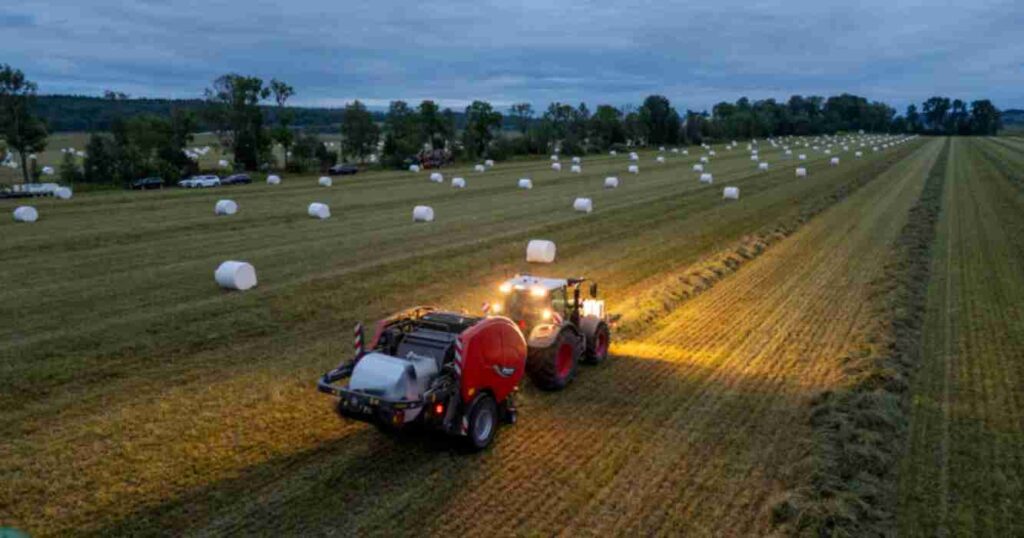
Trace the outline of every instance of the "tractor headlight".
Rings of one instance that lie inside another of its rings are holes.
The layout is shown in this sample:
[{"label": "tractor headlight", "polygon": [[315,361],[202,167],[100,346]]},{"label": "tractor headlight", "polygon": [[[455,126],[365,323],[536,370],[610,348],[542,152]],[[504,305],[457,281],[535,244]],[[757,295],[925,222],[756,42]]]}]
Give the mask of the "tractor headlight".
[{"label": "tractor headlight", "polygon": [[506,282],[507,283],[504,283],[499,286],[499,290],[502,294],[506,294],[510,293],[512,289],[512,285],[510,283]]},{"label": "tractor headlight", "polygon": [[494,302],[494,303],[490,305],[490,312],[494,314],[498,314],[501,313],[502,309],[502,304],[499,302]]},{"label": "tractor headlight", "polygon": [[531,296],[538,298],[546,297],[547,290],[540,286],[533,286],[530,290]]},{"label": "tractor headlight", "polygon": [[545,308],[542,312],[542,319],[545,320],[550,320],[552,316],[552,311],[549,309]]}]

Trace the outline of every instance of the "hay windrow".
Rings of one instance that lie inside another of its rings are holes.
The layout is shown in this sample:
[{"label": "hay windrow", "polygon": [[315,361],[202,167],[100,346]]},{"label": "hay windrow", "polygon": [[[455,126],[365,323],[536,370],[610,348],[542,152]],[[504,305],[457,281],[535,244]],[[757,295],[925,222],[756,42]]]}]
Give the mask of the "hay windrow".
[{"label": "hay windrow", "polygon": [[806,465],[811,471],[810,484],[790,492],[773,507],[773,522],[781,533],[814,536],[863,536],[890,535],[895,532],[896,466],[906,440],[910,413],[909,379],[920,358],[927,290],[930,278],[931,254],[942,204],[949,140],[926,179],[924,187],[885,263],[883,275],[872,284],[876,291],[873,297],[877,339],[845,359],[846,381],[842,386],[819,395],[812,403],[810,422],[814,431],[813,448]]}]

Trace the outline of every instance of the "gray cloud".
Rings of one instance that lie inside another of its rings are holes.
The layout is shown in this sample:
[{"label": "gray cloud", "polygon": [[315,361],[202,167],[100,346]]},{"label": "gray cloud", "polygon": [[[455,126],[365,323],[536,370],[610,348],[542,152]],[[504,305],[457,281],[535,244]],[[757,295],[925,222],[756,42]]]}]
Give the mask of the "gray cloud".
[{"label": "gray cloud", "polygon": [[703,109],[720,100],[853,92],[901,106],[937,93],[967,98],[992,97],[1000,107],[1024,106],[1023,40],[1018,35],[1024,24],[1024,4],[1014,0],[981,0],[970,3],[866,0],[855,3],[729,0],[671,5],[654,0],[591,1],[541,0],[436,0],[426,3],[385,0],[366,2],[252,0],[228,4],[205,1],[131,2],[112,0],[49,0],[44,6],[7,7],[0,11],[0,44],[6,61],[20,67],[47,92],[96,94],[109,88],[140,96],[196,97],[219,73],[236,72],[286,79],[298,89],[297,103],[337,105],[356,97],[378,105],[394,99],[434,98],[456,107],[478,97],[500,104],[524,100],[541,105],[553,100],[634,104],[650,93],[663,93],[683,108]]}]

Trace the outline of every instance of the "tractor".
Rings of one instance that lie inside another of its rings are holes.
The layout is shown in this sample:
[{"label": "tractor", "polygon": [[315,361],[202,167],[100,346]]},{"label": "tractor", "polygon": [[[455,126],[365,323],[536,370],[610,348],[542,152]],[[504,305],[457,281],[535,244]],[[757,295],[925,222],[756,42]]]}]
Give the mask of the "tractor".
[{"label": "tractor", "polygon": [[581,300],[581,288],[585,278],[548,278],[525,275],[517,275],[498,286],[501,298],[485,306],[485,312],[491,315],[502,315],[512,320],[526,337],[528,348],[526,367],[527,373],[535,385],[544,390],[559,390],[564,388],[574,379],[579,363],[598,364],[607,357],[610,343],[610,326],[615,320],[606,315],[603,300],[597,300],[597,283],[590,283],[590,299]]},{"label": "tractor", "polygon": [[464,437],[470,450],[484,449],[492,442],[500,423],[515,424],[517,413],[514,398],[523,375],[528,374],[537,386],[548,391],[564,388],[574,377],[579,362],[599,363],[608,355],[610,321],[604,313],[604,302],[596,300],[597,286],[591,283],[591,299],[580,302],[582,278],[564,279],[517,276],[500,285],[501,299],[484,307],[485,316],[472,316],[423,306],[406,309],[378,322],[371,340],[365,344],[362,324],[357,324],[354,333],[354,358],[325,373],[318,382],[318,390],[337,397],[336,410],[341,417],[370,423],[389,433],[415,425]]}]

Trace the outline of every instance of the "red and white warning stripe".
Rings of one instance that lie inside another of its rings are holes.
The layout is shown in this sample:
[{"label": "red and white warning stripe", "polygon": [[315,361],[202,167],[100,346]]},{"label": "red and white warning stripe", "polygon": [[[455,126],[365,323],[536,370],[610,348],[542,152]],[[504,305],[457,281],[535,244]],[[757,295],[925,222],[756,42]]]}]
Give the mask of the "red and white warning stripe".
[{"label": "red and white warning stripe", "polygon": [[555,325],[561,325],[563,321],[563,320],[562,316],[558,313],[553,311],[552,316],[552,320]]},{"label": "red and white warning stripe", "polygon": [[460,376],[462,375],[463,357],[463,345],[461,337],[455,339],[455,350],[454,365],[456,373]]},{"label": "red and white warning stripe", "polygon": [[360,357],[363,353],[363,327],[361,323],[356,323],[354,330],[354,338],[353,343],[354,347],[354,351],[356,358]]},{"label": "red and white warning stripe", "polygon": [[482,310],[485,315],[489,313],[491,308],[491,306],[489,302],[484,302],[482,305]]}]

